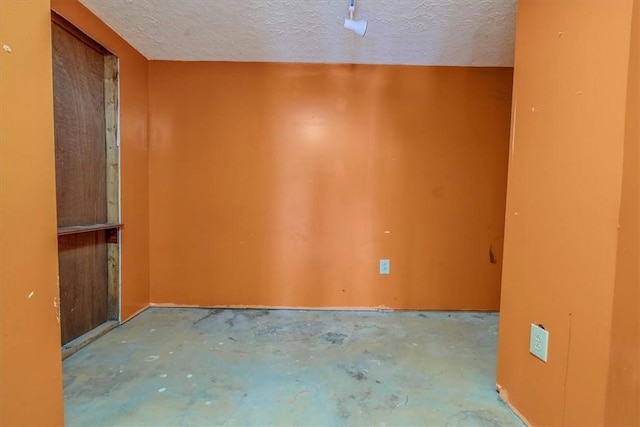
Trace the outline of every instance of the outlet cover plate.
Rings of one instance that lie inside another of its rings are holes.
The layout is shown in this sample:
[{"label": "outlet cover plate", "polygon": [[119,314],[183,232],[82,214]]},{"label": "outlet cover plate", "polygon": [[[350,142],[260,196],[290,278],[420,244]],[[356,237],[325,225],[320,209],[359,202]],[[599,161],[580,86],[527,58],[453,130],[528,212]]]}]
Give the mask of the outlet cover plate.
[{"label": "outlet cover plate", "polygon": [[547,363],[548,352],[548,348],[549,332],[542,327],[538,325],[531,323],[530,342],[530,353],[532,354],[541,360]]},{"label": "outlet cover plate", "polygon": [[380,259],[379,266],[379,274],[382,275],[389,275],[390,273],[390,260],[388,259]]}]

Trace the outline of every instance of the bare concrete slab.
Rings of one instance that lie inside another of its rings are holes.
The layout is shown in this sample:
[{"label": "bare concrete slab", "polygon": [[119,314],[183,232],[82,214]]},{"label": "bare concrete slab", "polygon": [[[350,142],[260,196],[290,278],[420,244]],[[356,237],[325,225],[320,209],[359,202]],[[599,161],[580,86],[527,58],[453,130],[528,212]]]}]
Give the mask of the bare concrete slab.
[{"label": "bare concrete slab", "polygon": [[64,360],[65,417],[68,426],[434,426],[521,426],[525,425],[502,403],[495,391],[495,361],[498,315],[482,313],[384,312],[187,309],[151,308]]}]

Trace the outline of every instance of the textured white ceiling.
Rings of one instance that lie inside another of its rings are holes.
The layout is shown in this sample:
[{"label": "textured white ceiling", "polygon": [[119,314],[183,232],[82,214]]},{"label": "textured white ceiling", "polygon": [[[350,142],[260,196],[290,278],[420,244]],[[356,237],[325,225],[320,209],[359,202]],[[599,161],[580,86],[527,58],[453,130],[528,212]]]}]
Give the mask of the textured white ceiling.
[{"label": "textured white ceiling", "polygon": [[513,66],[516,0],[357,0],[356,18],[368,20],[369,25],[365,38],[360,37],[342,27],[348,12],[348,0],[82,0],[80,1],[149,59],[164,60],[349,63],[484,66]]}]

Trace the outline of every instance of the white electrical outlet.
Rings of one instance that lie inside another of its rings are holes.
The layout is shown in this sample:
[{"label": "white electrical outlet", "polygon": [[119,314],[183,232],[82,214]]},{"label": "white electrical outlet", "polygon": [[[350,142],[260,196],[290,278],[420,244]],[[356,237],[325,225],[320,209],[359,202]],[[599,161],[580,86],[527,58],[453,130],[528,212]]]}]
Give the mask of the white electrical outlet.
[{"label": "white electrical outlet", "polygon": [[379,274],[382,275],[389,275],[390,273],[390,260],[388,259],[380,259],[379,266]]},{"label": "white electrical outlet", "polygon": [[538,325],[531,323],[530,342],[530,353],[545,362],[547,362],[548,348],[549,332],[542,327]]}]

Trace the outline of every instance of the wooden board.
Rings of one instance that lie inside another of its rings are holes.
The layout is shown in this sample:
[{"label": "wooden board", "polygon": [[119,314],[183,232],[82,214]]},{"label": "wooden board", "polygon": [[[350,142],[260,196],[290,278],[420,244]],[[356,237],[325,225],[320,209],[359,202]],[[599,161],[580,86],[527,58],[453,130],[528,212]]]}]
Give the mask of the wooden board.
[{"label": "wooden board", "polygon": [[[110,223],[118,223],[120,216],[119,207],[119,162],[118,129],[118,59],[112,55],[105,55],[104,60],[104,83],[105,105],[106,145],[106,184],[107,206],[107,218]],[[108,314],[109,320],[118,320],[120,315],[119,293],[120,281],[119,271],[120,257],[120,244],[108,244]]]},{"label": "wooden board", "polygon": [[108,230],[119,229],[122,224],[112,223],[106,223],[104,224],[93,224],[89,225],[75,226],[59,227],[57,231],[58,236],[64,235],[85,233],[90,232],[104,230]]},{"label": "wooden board", "polygon": [[88,233],[58,236],[59,264],[59,274],[61,279],[60,298],[62,343],[66,343],[102,324],[108,319],[107,256],[107,247],[104,230]]},{"label": "wooden board", "polygon": [[104,56],[76,38],[54,23],[52,30],[53,40],[54,119],[55,123],[56,157],[56,171],[58,227],[103,223],[107,223],[105,120],[104,75]]}]

